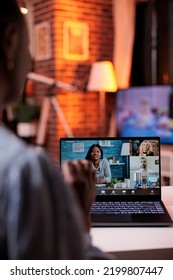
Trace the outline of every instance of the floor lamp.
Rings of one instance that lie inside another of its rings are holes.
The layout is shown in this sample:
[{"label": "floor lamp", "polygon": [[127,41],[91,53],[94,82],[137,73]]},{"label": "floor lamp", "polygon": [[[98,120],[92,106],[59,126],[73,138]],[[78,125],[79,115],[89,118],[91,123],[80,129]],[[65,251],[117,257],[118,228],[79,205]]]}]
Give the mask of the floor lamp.
[{"label": "floor lamp", "polygon": [[105,124],[106,116],[106,103],[105,92],[115,92],[117,89],[117,85],[113,64],[109,61],[102,61],[98,62],[94,62],[91,68],[87,89],[89,91],[98,91],[100,92],[99,99],[99,115],[100,131],[100,135],[105,137],[106,133],[106,128],[105,130],[106,122]]}]

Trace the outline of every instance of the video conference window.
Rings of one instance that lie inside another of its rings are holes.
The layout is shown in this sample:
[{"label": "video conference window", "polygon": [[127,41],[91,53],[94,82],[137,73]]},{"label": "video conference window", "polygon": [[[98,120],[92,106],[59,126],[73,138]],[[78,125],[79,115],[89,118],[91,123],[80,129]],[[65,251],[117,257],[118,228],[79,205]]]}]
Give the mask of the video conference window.
[{"label": "video conference window", "polygon": [[92,140],[85,139],[65,141],[61,147],[61,163],[65,160],[86,159],[90,161],[95,173],[97,192],[100,195],[109,193],[116,194],[122,193],[124,194],[135,193],[128,190],[137,190],[154,189],[159,188],[159,144],[158,140],[138,139],[136,138],[132,140],[115,139],[107,141],[94,139]]}]

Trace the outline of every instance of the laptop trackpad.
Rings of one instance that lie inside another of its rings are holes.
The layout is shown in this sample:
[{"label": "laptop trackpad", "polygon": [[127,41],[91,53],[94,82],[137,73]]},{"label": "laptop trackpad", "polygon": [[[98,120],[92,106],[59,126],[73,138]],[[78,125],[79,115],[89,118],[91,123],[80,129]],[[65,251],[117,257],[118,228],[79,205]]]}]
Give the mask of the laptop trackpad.
[{"label": "laptop trackpad", "polygon": [[119,214],[113,215],[109,214],[109,215],[102,214],[98,214],[96,215],[92,215],[92,220],[93,224],[97,224],[100,223],[98,224],[120,223],[130,223],[132,222],[132,218],[130,214],[125,215],[124,213],[124,215],[120,214],[119,216]]}]

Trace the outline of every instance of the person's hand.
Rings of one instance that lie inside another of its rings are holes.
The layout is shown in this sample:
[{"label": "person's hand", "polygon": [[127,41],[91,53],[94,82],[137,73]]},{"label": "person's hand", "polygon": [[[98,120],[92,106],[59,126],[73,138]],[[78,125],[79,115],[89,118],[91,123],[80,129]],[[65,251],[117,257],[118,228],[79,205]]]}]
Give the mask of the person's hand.
[{"label": "person's hand", "polygon": [[103,184],[107,182],[105,179],[96,179],[96,184]]},{"label": "person's hand", "polygon": [[65,161],[62,166],[63,171],[64,179],[67,184],[71,186],[76,195],[79,202],[79,205],[81,208],[84,218],[86,229],[88,231],[90,230],[91,222],[91,217],[90,212],[93,201],[94,203],[96,190],[95,183],[95,174],[93,170],[90,162],[86,160],[74,160],[72,161]]},{"label": "person's hand", "polygon": [[144,185],[139,187],[142,189],[147,189],[149,187]]}]

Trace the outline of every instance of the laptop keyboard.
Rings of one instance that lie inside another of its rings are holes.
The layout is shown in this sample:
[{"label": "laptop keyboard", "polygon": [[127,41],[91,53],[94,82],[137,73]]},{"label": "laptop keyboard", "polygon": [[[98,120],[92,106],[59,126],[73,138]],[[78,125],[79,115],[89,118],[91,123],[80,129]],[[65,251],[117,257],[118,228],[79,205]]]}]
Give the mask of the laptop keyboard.
[{"label": "laptop keyboard", "polygon": [[164,212],[164,210],[160,202],[161,201],[141,201],[135,202],[127,201],[121,202],[95,202],[92,207],[91,212],[91,214],[163,214]]}]

